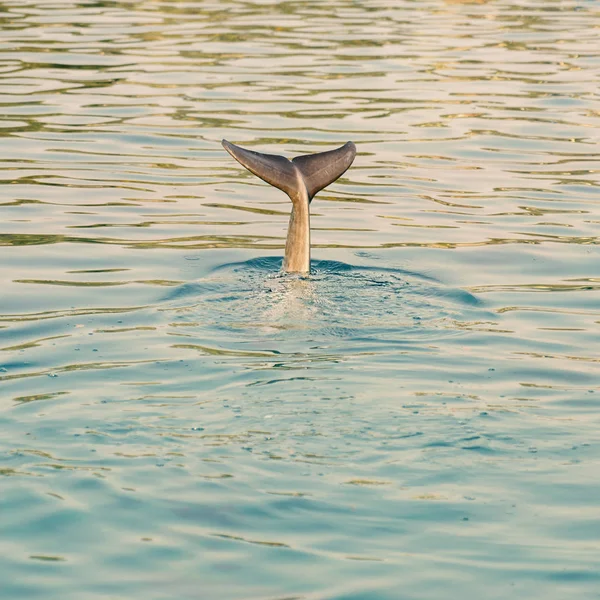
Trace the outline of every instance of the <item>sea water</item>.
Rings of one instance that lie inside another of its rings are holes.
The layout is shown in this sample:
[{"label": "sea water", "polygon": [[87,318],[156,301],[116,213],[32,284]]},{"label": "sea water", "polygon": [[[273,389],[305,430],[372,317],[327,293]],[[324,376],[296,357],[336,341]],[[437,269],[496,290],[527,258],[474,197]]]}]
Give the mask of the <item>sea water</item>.
[{"label": "sea water", "polygon": [[[307,600],[600,598],[600,154],[600,9],[591,0],[385,1],[13,0],[2,3],[0,39],[0,161],[0,595],[1,599],[88,600]],[[359,150],[353,167],[312,202],[312,271],[306,278],[280,273],[290,203],[285,195],[246,172],[219,146],[222,137],[257,151],[293,156],[332,149],[352,139]]]}]

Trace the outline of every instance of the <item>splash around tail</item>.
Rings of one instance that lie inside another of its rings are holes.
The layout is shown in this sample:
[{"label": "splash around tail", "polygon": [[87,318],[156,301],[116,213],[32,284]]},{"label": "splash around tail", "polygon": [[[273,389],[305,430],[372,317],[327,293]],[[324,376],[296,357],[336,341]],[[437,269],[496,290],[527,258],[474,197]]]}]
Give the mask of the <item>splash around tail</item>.
[{"label": "splash around tail", "polygon": [[283,270],[289,272],[308,273],[310,266],[310,204],[314,196],[321,190],[339,178],[351,165],[356,155],[356,147],[351,141],[334,150],[296,157],[291,161],[282,156],[261,153],[245,149],[223,140],[222,145],[238,162],[255,175],[286,193],[292,201],[292,209],[288,229]]}]

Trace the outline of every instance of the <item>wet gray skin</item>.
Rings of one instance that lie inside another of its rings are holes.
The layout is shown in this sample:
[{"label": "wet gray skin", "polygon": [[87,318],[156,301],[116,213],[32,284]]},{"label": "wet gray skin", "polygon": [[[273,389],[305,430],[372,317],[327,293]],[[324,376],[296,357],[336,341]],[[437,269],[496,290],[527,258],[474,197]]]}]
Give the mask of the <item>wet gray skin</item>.
[{"label": "wet gray skin", "polygon": [[356,147],[351,141],[334,150],[297,157],[290,161],[283,156],[259,153],[245,149],[223,140],[222,145],[236,160],[251,172],[268,183],[284,191],[292,200],[292,209],[288,228],[283,265],[283,271],[297,273],[307,273],[310,269],[310,203],[318,192],[336,180],[351,166],[356,154]]}]

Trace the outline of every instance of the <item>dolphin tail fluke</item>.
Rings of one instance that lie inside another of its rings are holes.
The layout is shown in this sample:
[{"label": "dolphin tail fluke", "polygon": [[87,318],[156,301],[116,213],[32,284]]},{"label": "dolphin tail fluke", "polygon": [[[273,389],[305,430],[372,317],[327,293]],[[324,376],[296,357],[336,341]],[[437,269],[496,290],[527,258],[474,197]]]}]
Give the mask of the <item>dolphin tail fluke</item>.
[{"label": "dolphin tail fluke", "polygon": [[223,139],[222,145],[237,161],[254,174],[268,183],[285,192],[293,201],[306,195],[310,201],[318,192],[337,179],[350,167],[356,154],[356,147],[351,141],[341,147],[331,151],[297,157],[290,161],[282,156],[261,153],[244,149]]}]

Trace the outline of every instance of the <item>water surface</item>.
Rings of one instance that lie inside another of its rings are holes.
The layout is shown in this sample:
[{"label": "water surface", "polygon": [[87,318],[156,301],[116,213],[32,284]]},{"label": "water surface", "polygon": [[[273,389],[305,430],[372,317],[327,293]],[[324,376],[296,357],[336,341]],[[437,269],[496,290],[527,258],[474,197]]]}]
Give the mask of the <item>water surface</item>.
[{"label": "water surface", "polygon": [[[0,597],[14,599],[283,599],[600,598],[600,327],[599,10],[596,1],[425,1],[335,0],[328,2],[17,0],[0,3],[0,162],[0,278]],[[223,137],[252,149],[293,156],[355,141],[359,153],[351,170],[313,201],[313,270],[308,279],[280,274],[290,202],[284,195],[243,170],[219,145]]]}]

